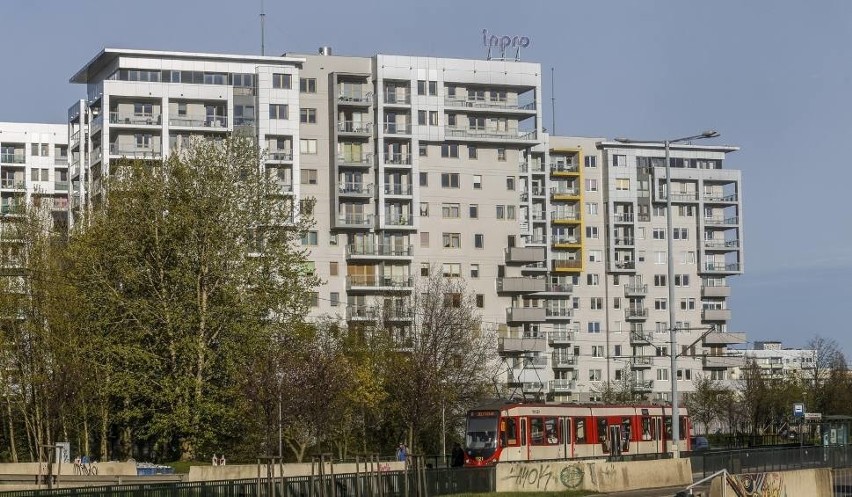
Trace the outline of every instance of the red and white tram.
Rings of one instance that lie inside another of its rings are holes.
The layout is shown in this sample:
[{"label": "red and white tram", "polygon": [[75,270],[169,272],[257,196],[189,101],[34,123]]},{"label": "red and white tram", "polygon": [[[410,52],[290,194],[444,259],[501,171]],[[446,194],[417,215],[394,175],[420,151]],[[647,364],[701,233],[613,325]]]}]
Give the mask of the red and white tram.
[{"label": "red and white tram", "polygon": [[[465,466],[483,466],[507,461],[549,460],[598,457],[608,457],[614,453],[624,455],[666,453],[671,451],[671,407],[658,405],[592,405],[574,404],[497,403],[470,410],[467,417]],[[679,451],[689,451],[691,427],[686,408],[679,407]]]}]

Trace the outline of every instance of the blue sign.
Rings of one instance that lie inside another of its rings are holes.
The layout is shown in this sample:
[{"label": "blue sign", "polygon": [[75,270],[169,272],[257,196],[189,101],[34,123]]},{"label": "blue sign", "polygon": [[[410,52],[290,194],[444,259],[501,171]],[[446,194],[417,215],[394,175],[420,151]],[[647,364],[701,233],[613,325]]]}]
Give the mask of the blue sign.
[{"label": "blue sign", "polygon": [[797,403],[793,405],[793,413],[794,417],[804,417],[805,411],[805,407],[803,403]]}]

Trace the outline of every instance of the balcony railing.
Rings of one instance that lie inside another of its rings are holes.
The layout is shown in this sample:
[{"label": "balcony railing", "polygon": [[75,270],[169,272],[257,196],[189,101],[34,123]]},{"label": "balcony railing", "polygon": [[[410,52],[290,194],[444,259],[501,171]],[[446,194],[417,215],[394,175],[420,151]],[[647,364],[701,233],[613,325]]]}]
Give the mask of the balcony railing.
[{"label": "balcony railing", "polygon": [[22,190],[26,189],[26,184],[23,180],[7,179],[2,179],[0,182],[0,188],[7,189],[15,189]]},{"label": "balcony railing", "polygon": [[293,155],[291,151],[267,151],[266,157],[268,161],[277,161],[288,162],[293,160]]},{"label": "balcony railing", "polygon": [[710,249],[719,249],[740,248],[739,240],[705,240],[704,247]]},{"label": "balcony railing", "polygon": [[346,318],[348,321],[361,320],[375,320],[375,310],[369,307],[363,306],[358,306],[354,307],[347,307],[346,312]]},{"label": "balcony railing", "polygon": [[140,115],[131,113],[111,112],[109,114],[109,120],[110,124],[143,125],[158,125],[162,124],[162,115],[159,114],[155,115]]},{"label": "balcony railing", "polygon": [[503,131],[484,129],[452,127],[449,126],[445,127],[445,137],[485,139],[510,140],[512,141],[519,140],[523,141],[536,140],[537,135],[535,131]]},{"label": "balcony railing", "polygon": [[69,161],[67,156],[62,156],[60,157],[55,157],[54,161],[55,165],[60,166],[67,166],[69,162]]},{"label": "balcony railing", "polygon": [[648,332],[638,331],[630,331],[630,344],[649,344],[653,343],[653,334]]},{"label": "balcony railing", "polygon": [[121,148],[116,144],[110,144],[109,149],[110,155],[131,158],[159,158],[161,155],[161,151],[150,148],[137,148],[133,147],[125,148]]},{"label": "balcony railing", "polygon": [[548,338],[551,343],[557,343],[564,344],[574,342],[576,339],[576,332],[567,330],[556,330],[548,333]]},{"label": "balcony railing", "polygon": [[578,363],[578,356],[570,354],[558,353],[554,353],[552,356],[552,363],[553,367],[575,367]]},{"label": "balcony railing", "polygon": [[644,368],[651,367],[653,363],[652,357],[630,357],[630,363],[632,368]]},{"label": "balcony railing", "polygon": [[368,228],[373,226],[373,214],[345,214],[338,217],[338,226],[344,226]]},{"label": "balcony railing", "polygon": [[406,154],[398,153],[390,154],[386,153],[384,156],[384,163],[394,165],[411,165],[411,154]]},{"label": "balcony railing", "polygon": [[16,154],[4,153],[0,155],[0,162],[4,163],[13,164],[21,164],[25,163],[25,154]]},{"label": "balcony railing", "polygon": [[385,225],[392,226],[406,226],[410,227],[413,226],[413,218],[407,215],[399,216],[385,215]]},{"label": "balcony railing", "polygon": [[338,165],[345,166],[361,167],[368,166],[372,165],[373,161],[373,153],[367,153],[359,156],[348,155],[344,154],[339,154],[337,157],[337,161]]},{"label": "balcony railing", "polygon": [[550,191],[552,196],[577,196],[580,194],[579,189],[563,188],[552,187]]},{"label": "balcony railing", "polygon": [[648,284],[624,284],[625,297],[626,296],[646,295],[648,291]]},{"label": "balcony railing", "polygon": [[551,217],[550,215],[552,221],[579,221],[581,216],[579,212],[571,212],[551,211]]},{"label": "balcony railing", "polygon": [[228,125],[228,118],[224,116],[218,116],[214,117],[187,117],[173,118],[169,119],[169,125],[177,127],[193,127],[216,128],[226,128]]},{"label": "balcony railing", "polygon": [[362,182],[346,182],[338,185],[338,193],[345,195],[372,195],[373,191],[373,184],[366,184]]},{"label": "balcony railing", "polygon": [[647,392],[652,391],[653,387],[653,380],[648,380],[644,381],[640,380],[635,380],[632,385],[634,390],[642,392]]},{"label": "balcony railing", "polygon": [[373,96],[372,93],[362,94],[348,94],[342,93],[338,95],[338,102],[345,104],[371,104],[373,100]]},{"label": "balcony railing", "polygon": [[735,272],[740,271],[740,263],[728,263],[708,262],[704,264],[704,270],[711,272]]},{"label": "balcony railing", "polygon": [[68,190],[69,185],[68,181],[55,181],[54,184],[54,189],[57,190]]},{"label": "balcony railing", "polygon": [[553,260],[553,270],[571,270],[575,269],[577,270],[581,269],[582,265],[582,261],[578,260],[560,260],[556,259],[558,260]]},{"label": "balcony railing", "polygon": [[575,235],[569,236],[564,235],[562,236],[554,236],[551,243],[558,244],[581,244],[581,237]]},{"label": "balcony railing", "polygon": [[629,307],[625,309],[625,319],[644,319],[648,317],[648,309],[643,307],[644,308],[634,307]]},{"label": "balcony railing", "polygon": [[569,308],[552,308],[548,307],[546,310],[546,317],[551,318],[568,318],[572,317],[573,313],[573,309]]},{"label": "balcony railing", "polygon": [[568,379],[556,379],[550,381],[550,390],[553,392],[571,392],[576,390],[576,381]]},{"label": "balcony railing", "polygon": [[351,121],[342,121],[338,123],[338,132],[344,133],[365,134],[371,134],[372,130],[372,123],[366,123]]},{"label": "balcony railing", "polygon": [[614,213],[613,216],[613,221],[621,223],[633,223],[634,219],[633,213]]},{"label": "balcony railing", "polygon": [[383,123],[383,130],[384,134],[393,135],[411,135],[411,124],[401,123]]},{"label": "balcony railing", "polygon": [[412,195],[412,185],[394,184],[384,184],[384,193],[387,195],[397,195],[408,196]]},{"label": "balcony railing", "polygon": [[413,277],[409,276],[394,276],[372,275],[350,275],[346,277],[347,283],[347,288],[357,287],[378,288],[408,288],[413,287]]},{"label": "balcony railing", "polygon": [[444,102],[446,107],[455,107],[481,109],[519,110],[526,111],[536,111],[535,102],[524,104],[519,104],[515,102],[483,100],[471,100],[447,97]]},{"label": "balcony railing", "polygon": [[402,247],[394,245],[386,245],[382,244],[378,245],[353,245],[351,244],[346,246],[346,256],[365,256],[388,257],[412,257],[412,246]]},{"label": "balcony railing", "polygon": [[704,195],[703,199],[707,202],[735,202],[739,199],[736,193],[722,196],[716,195]]},{"label": "balcony railing", "polygon": [[406,93],[402,95],[400,95],[395,92],[385,92],[384,95],[384,103],[388,104],[407,105],[411,104],[411,97],[410,93]]},{"label": "balcony railing", "polygon": [[573,292],[574,285],[569,283],[551,283],[547,285],[547,286],[545,291],[549,292],[558,293],[569,293]]},{"label": "balcony railing", "polygon": [[579,166],[575,163],[555,163],[550,163],[550,173],[575,173],[579,171]]},{"label": "balcony railing", "polygon": [[525,360],[525,366],[529,368],[542,368],[547,367],[548,363],[548,358],[545,356],[537,356],[533,357],[530,357]]},{"label": "balcony railing", "polygon": [[614,244],[618,246],[618,245],[627,246],[631,246],[635,244],[635,241],[633,237],[618,237],[614,238]]},{"label": "balcony railing", "polygon": [[716,217],[704,218],[704,223],[709,226],[722,225],[736,225],[740,222],[738,216],[734,216],[732,217],[723,218],[721,217]]}]

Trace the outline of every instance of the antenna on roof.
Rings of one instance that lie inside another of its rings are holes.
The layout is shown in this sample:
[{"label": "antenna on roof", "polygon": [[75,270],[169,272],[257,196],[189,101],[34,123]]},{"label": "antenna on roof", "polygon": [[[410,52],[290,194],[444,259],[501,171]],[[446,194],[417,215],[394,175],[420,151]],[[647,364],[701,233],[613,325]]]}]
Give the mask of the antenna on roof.
[{"label": "antenna on roof", "polygon": [[551,135],[556,135],[556,125],[555,102],[555,94],[554,73],[554,69],[555,68],[551,67],[551,94],[552,116],[552,130]]},{"label": "antenna on roof", "polygon": [[261,56],[265,55],[265,17],[264,0],[261,0],[260,22],[261,32]]}]

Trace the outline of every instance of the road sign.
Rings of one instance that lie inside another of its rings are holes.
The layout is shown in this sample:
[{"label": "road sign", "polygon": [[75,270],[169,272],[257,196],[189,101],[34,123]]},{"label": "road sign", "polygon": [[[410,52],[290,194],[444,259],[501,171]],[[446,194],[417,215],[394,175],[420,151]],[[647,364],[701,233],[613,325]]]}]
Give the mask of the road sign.
[{"label": "road sign", "polygon": [[803,403],[795,403],[793,406],[793,413],[794,417],[803,417],[805,414],[805,407]]},{"label": "road sign", "polygon": [[818,421],[822,419],[822,414],[820,413],[814,413],[808,412],[804,414],[804,419],[808,421]]}]

